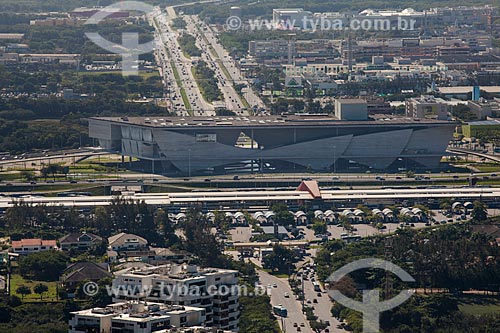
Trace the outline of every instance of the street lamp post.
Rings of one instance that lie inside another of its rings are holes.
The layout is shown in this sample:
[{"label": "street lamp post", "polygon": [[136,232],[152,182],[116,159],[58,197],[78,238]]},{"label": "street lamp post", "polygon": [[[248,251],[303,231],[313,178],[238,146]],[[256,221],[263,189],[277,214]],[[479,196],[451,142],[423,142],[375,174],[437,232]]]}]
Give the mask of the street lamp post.
[{"label": "street lamp post", "polygon": [[333,172],[335,175],[336,171],[336,146],[333,146]]},{"label": "street lamp post", "polygon": [[191,175],[191,149],[188,149],[188,176],[190,179]]}]

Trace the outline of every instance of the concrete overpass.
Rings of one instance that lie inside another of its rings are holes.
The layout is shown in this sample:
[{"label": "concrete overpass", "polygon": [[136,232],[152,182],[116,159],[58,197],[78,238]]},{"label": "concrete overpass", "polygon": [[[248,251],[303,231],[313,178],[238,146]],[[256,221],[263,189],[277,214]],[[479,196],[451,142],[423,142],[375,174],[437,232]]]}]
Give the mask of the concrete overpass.
[{"label": "concrete overpass", "polygon": [[475,151],[473,151],[461,148],[448,148],[447,151],[448,152],[462,155],[463,154],[467,154],[472,155],[490,160],[495,162],[500,163],[500,157],[487,154]]}]

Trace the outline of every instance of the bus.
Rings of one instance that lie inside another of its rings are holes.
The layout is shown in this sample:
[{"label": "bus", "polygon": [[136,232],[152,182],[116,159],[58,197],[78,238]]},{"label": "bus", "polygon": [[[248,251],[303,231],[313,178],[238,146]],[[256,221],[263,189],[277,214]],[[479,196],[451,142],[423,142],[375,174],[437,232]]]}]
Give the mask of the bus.
[{"label": "bus", "polygon": [[319,292],[321,292],[321,288],[318,282],[314,282],[312,283],[313,285],[314,291]]},{"label": "bus", "polygon": [[287,309],[283,306],[280,304],[276,306],[273,306],[273,311],[275,315],[283,317],[287,317]]}]

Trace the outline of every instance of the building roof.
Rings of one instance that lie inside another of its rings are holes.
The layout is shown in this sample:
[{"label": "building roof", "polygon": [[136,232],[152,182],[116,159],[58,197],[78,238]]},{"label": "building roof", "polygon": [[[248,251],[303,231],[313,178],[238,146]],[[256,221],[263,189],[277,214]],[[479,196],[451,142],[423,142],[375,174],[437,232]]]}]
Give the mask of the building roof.
[{"label": "building roof", "polygon": [[500,225],[472,225],[472,230],[475,234],[476,233],[484,234],[491,237],[496,237],[494,238],[500,237]]},{"label": "building roof", "polygon": [[[443,94],[466,94],[472,92],[473,88],[473,86],[458,86],[454,87],[439,87],[438,90]],[[500,86],[480,86],[480,90],[482,90],[488,93],[500,93]]]},{"label": "building roof", "polygon": [[72,282],[91,281],[97,281],[107,277],[112,277],[108,263],[78,262],[69,265],[62,274],[61,281],[65,283]]},{"label": "building roof", "polygon": [[44,240],[40,239],[36,238],[38,239],[22,239],[19,241],[12,241],[12,247],[15,248],[23,247],[28,246],[52,246],[56,248],[57,244],[56,240]]},{"label": "building roof", "polygon": [[0,33],[0,39],[22,39],[24,36],[24,34],[20,33]]},{"label": "building roof", "polygon": [[89,237],[89,241],[92,242],[101,241],[102,239],[101,237],[91,233],[81,232],[79,233],[71,233],[60,238],[59,241],[60,244],[67,243],[75,243],[79,242],[86,241],[82,236],[87,236]]},{"label": "building roof", "polygon": [[318,185],[317,181],[309,180],[305,180],[307,181],[302,181],[300,185],[297,188],[298,191],[308,191],[314,199],[315,198],[321,198],[321,192]]},{"label": "building roof", "polygon": [[[204,116],[182,117],[92,117],[90,121],[103,121],[113,123],[135,125],[154,128],[178,129],[180,130],[188,128],[214,128],[237,127],[246,128],[277,127],[289,126],[292,127],[313,127],[345,126],[350,125],[354,126],[361,125],[371,126],[376,125],[398,125],[451,124],[455,124],[449,121],[432,119],[422,119],[416,120],[412,118],[402,116],[374,115],[370,115],[371,118],[367,120],[355,121],[339,120],[332,116],[321,114],[304,114],[300,115],[263,116],[243,117],[236,116],[228,117],[224,116],[210,117]],[[366,101],[353,100],[353,103],[362,103],[366,104]],[[350,100],[340,100],[344,103]]]},{"label": "building roof", "polygon": [[112,236],[108,238],[108,242],[110,246],[119,246],[125,244],[128,240],[133,239],[137,239],[138,242],[143,244],[145,245],[149,244],[147,240],[137,235],[124,233],[123,232],[116,235]]},{"label": "building roof", "polygon": [[[265,234],[274,234],[274,226],[261,226],[262,229]],[[286,234],[288,233],[286,229],[282,226],[278,226],[278,234]]]},{"label": "building roof", "polygon": [[172,251],[171,249],[167,248],[157,248],[151,247],[150,250],[154,252],[156,256],[190,256],[191,254],[187,252],[181,251]]},{"label": "building roof", "polygon": [[367,104],[366,100],[360,99],[336,99],[339,103],[346,104]]}]

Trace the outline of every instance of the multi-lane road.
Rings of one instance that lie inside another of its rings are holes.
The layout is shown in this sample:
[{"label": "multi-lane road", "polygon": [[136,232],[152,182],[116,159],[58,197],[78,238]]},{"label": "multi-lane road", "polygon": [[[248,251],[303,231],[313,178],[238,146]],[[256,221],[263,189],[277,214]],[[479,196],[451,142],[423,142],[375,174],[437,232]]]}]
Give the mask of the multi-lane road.
[{"label": "multi-lane road", "polygon": [[261,99],[251,88],[249,81],[245,79],[239,68],[237,67],[235,62],[221,44],[218,39],[217,33],[213,31],[212,27],[203,22],[196,16],[190,17],[195,21],[204,35],[205,39],[212,47],[216,55],[227,71],[225,75],[229,74],[230,78],[226,78],[232,82],[232,83],[245,85],[242,92],[245,99],[252,109],[257,109],[261,110],[265,109],[265,105]]},{"label": "multi-lane road", "polygon": [[219,58],[205,36],[206,25],[200,26],[200,22],[196,16],[183,16],[187,24],[186,31],[196,38],[196,45],[201,49],[202,53],[201,58],[216,74],[218,88],[222,91],[226,108],[240,115],[249,115],[249,110],[245,108],[245,103],[242,98],[236,91],[233,84],[233,80],[228,76],[222,61]]},{"label": "multi-lane road", "polygon": [[313,333],[301,309],[301,305],[295,298],[287,281],[279,278],[263,271],[258,271],[259,275],[260,283],[265,287],[268,294],[271,298],[271,305],[275,306],[280,304],[286,308],[288,313],[287,317],[279,317],[278,321],[283,332],[293,332],[298,329],[294,327],[294,323],[297,323],[297,327],[301,327],[301,332],[309,333]]},{"label": "multi-lane road", "polygon": [[163,79],[166,84],[168,90],[168,84],[174,87],[175,93],[172,98],[172,102],[174,109],[178,109],[178,114],[183,116],[194,115],[213,116],[215,113],[213,105],[204,100],[192,72],[192,61],[185,56],[182,52],[178,40],[180,33],[174,30],[171,26],[172,21],[175,17],[170,16],[176,11],[169,10],[165,13],[158,8],[154,15],[154,26],[156,30],[158,52],[157,50],[156,54],[158,58],[158,62],[164,66],[163,71],[164,76]]},{"label": "multi-lane road", "polygon": [[[182,33],[188,33],[196,38],[196,44],[202,51],[201,59],[216,73],[216,79],[219,89],[223,92],[225,108],[240,115],[247,115],[254,111],[265,110],[265,105],[257,94],[251,89],[249,81],[245,79],[234,61],[218,41],[217,35],[210,26],[203,22],[196,16],[184,16],[187,26],[185,30],[179,31],[172,28],[172,20],[178,17],[174,6],[169,6],[164,13],[158,6],[150,16],[151,23],[155,29],[156,50],[155,54],[164,83],[168,92],[170,108],[180,116],[197,115],[211,116],[215,115],[215,107],[204,99],[194,77],[192,69],[196,61],[187,57],[183,53],[179,44],[178,39]],[[237,93],[235,86],[240,84],[242,97]]]}]

